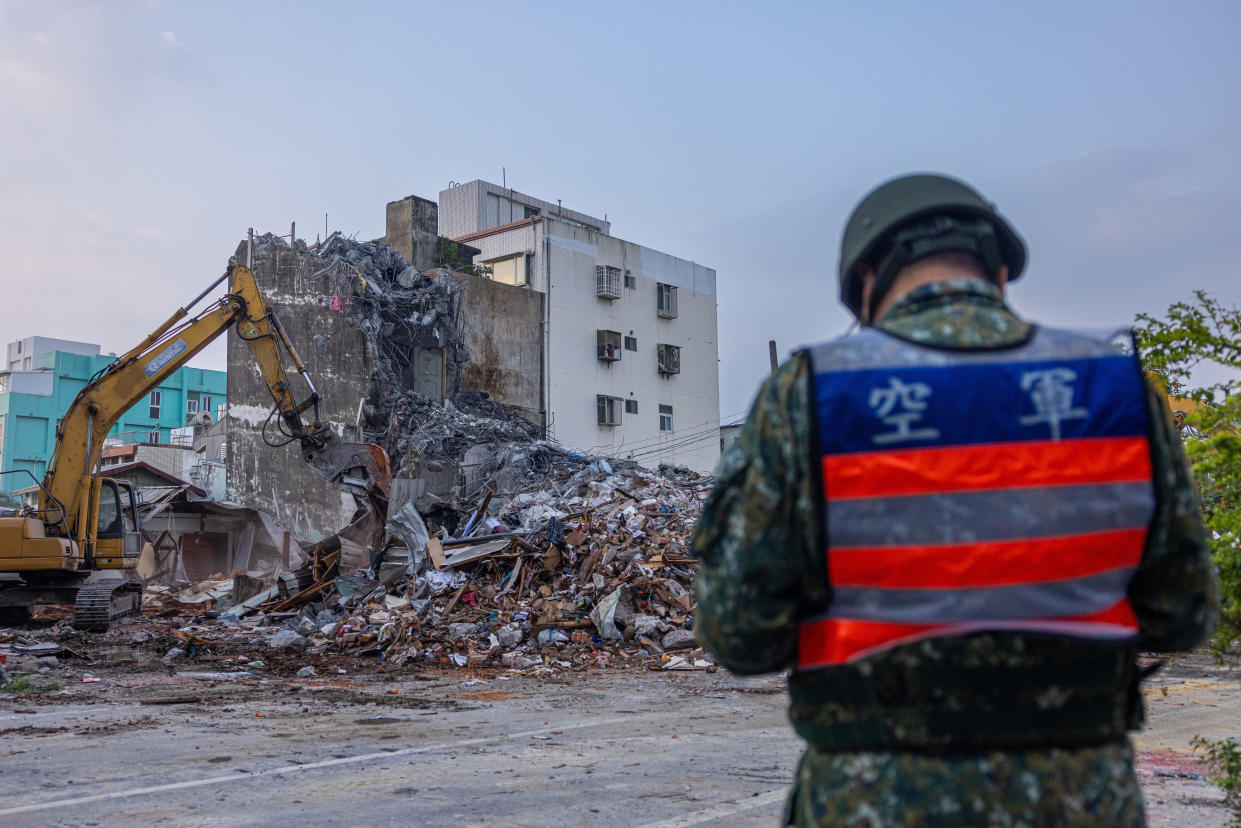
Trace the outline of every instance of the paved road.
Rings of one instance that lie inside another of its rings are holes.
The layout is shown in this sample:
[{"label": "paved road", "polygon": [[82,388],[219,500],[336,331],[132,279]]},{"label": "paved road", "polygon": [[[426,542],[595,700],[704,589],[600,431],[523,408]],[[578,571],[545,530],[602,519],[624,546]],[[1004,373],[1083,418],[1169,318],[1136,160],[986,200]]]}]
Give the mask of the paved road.
[{"label": "paved road", "polygon": [[[777,679],[742,680],[727,675],[614,673],[571,676],[560,681],[490,678],[469,686],[456,674],[394,684],[372,677],[261,682],[260,678],[224,681],[202,674],[117,673],[68,693],[0,705],[0,825],[175,825],[179,826],[330,825],[642,826],[664,828],[699,825],[775,826],[800,747],[786,722],[783,683]],[[1190,753],[1189,739],[1198,733],[1241,736],[1235,711],[1241,690],[1231,677],[1166,678],[1148,691],[1152,725],[1138,738],[1152,824],[1226,825],[1216,789],[1187,775],[1201,771]],[[140,699],[198,696],[203,703],[147,707]]]},{"label": "paved road", "polygon": [[[799,750],[785,720],[782,687],[778,680],[742,681],[725,676],[610,674],[555,684],[531,680],[435,683],[370,684],[359,687],[268,686],[183,679],[174,684],[99,687],[98,696],[131,699],[110,704],[38,706],[34,715],[0,710],[0,727],[21,729],[0,739],[0,825],[300,825],[616,825],[685,826],[702,824],[773,825]],[[210,704],[141,707],[135,697],[210,694]],[[368,703],[349,703],[359,693]]]}]

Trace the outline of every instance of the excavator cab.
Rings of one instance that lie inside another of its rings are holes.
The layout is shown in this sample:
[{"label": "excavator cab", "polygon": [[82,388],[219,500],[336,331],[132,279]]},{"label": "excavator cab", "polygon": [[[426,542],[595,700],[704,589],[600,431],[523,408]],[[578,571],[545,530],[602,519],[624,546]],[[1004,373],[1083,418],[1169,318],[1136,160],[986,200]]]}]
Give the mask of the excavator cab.
[{"label": "excavator cab", "polygon": [[96,526],[95,560],[99,569],[112,569],[131,568],[136,566],[141,549],[141,519],[138,512],[136,490],[130,482],[98,477],[99,484]]}]

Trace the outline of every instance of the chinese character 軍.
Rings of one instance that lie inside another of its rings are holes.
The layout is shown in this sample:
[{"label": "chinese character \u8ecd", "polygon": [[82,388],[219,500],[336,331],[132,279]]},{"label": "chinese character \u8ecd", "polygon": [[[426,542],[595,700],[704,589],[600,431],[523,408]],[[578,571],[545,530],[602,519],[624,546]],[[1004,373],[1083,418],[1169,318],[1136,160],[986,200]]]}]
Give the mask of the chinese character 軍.
[{"label": "chinese character \u8ecd", "polygon": [[1021,388],[1029,393],[1036,410],[1036,414],[1021,416],[1020,421],[1023,426],[1046,422],[1049,426],[1052,440],[1059,441],[1061,434],[1061,421],[1084,418],[1088,415],[1088,409],[1072,406],[1074,390],[1071,383],[1077,378],[1076,372],[1064,366],[1024,373],[1021,378]]},{"label": "chinese character \u8ecd", "polygon": [[871,388],[868,404],[884,424],[895,427],[895,431],[878,434],[872,437],[873,442],[880,445],[907,440],[935,440],[941,435],[937,429],[929,427],[915,429],[911,426],[923,418],[932,390],[929,385],[920,382],[906,383],[895,377],[890,377],[888,387]]}]

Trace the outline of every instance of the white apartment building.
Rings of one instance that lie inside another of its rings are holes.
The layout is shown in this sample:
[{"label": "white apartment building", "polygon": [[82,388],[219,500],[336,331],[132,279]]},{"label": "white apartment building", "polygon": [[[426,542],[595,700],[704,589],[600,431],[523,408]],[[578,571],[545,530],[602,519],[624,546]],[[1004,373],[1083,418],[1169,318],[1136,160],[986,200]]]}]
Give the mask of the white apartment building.
[{"label": "white apartment building", "polygon": [[490,266],[494,280],[543,292],[543,393],[549,437],[585,452],[636,459],[644,465],[673,464],[712,472],[720,455],[716,274],[713,269],[611,236],[607,221],[477,179],[439,192],[439,234],[482,250],[473,264]]},{"label": "white apartment building", "polygon": [[8,343],[6,365],[9,371],[32,370],[36,365],[36,358],[44,354],[57,351],[75,354],[94,356],[101,352],[98,344],[35,336],[31,336]]}]

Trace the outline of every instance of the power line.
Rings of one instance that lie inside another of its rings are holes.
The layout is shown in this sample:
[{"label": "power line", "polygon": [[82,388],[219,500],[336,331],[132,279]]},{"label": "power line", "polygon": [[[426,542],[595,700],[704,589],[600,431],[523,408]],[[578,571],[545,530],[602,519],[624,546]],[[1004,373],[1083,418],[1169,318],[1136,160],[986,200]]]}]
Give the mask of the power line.
[{"label": "power line", "polygon": [[[674,440],[679,440],[684,437],[707,434],[718,429],[726,420],[741,416],[747,413],[745,410],[725,415],[717,420],[709,420],[686,427],[669,435]],[[594,453],[599,450],[628,451],[646,448],[669,438],[661,435],[628,443],[605,445],[596,445],[584,453]]]}]

